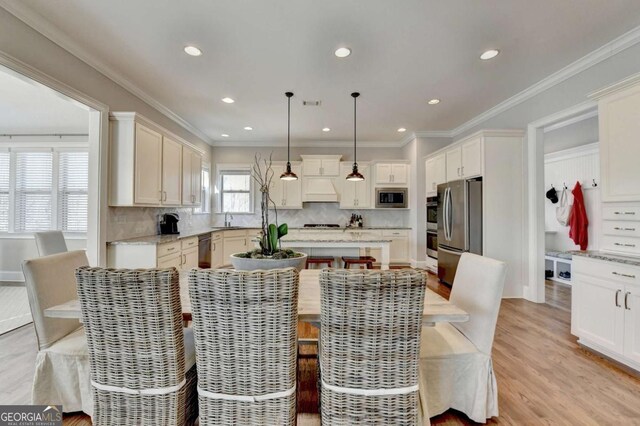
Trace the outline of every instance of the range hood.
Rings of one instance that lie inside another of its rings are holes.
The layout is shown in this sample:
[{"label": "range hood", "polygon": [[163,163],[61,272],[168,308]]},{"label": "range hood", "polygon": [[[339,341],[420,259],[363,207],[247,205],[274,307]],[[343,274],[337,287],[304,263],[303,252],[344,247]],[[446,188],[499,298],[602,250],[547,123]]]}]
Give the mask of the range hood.
[{"label": "range hood", "polygon": [[334,183],[334,178],[318,177],[304,177],[303,192],[302,202],[338,202],[338,195]]}]

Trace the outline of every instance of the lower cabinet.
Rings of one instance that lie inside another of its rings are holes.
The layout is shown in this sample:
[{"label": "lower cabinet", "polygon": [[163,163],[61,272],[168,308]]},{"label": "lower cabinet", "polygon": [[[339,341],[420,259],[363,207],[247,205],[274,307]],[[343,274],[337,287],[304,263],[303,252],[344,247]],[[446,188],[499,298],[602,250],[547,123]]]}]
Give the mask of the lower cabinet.
[{"label": "lower cabinet", "polygon": [[231,264],[230,257],[233,254],[252,250],[257,245],[254,241],[257,237],[259,230],[253,229],[239,229],[235,230],[223,231],[223,254],[224,264]]},{"label": "lower cabinet", "polygon": [[211,247],[211,268],[219,268],[225,264],[224,259],[223,234],[222,232],[217,232],[212,234]]},{"label": "lower cabinet", "polygon": [[[374,236],[378,236],[383,239],[390,239],[390,263],[410,263],[409,246],[409,239],[410,231],[407,229],[385,229],[383,230],[372,230],[356,231],[364,233],[362,235],[367,237]],[[375,248],[377,249],[368,248],[370,249],[361,249],[360,255],[365,255],[372,256],[376,259],[378,264],[381,260],[381,249]]]},{"label": "lower cabinet", "polygon": [[578,336],[581,343],[635,369],[640,371],[640,267],[621,263],[574,256],[572,266],[573,273],[572,284],[572,334]]}]

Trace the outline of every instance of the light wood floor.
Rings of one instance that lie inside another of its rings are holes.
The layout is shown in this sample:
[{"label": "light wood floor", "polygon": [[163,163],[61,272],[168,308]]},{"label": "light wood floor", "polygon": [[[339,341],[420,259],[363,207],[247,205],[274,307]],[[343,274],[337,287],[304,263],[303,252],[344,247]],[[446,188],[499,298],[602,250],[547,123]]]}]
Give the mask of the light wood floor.
[{"label": "light wood floor", "polygon": [[[488,423],[509,425],[536,424],[581,425],[621,425],[640,424],[640,379],[612,363],[580,347],[570,332],[570,288],[547,282],[547,304],[536,304],[518,299],[503,300],[497,327],[493,352],[493,361],[498,383],[500,416]],[[28,404],[35,355],[35,337],[30,324],[0,337],[0,404]],[[300,364],[299,411],[305,413],[317,411],[315,372],[315,360],[302,360]],[[432,424],[441,425],[473,424],[462,414],[452,410],[432,419]],[[81,415],[69,415],[64,418],[67,425],[90,425],[88,417]],[[428,286],[448,298],[450,288],[440,285],[432,275]],[[300,425],[317,424],[317,416],[306,414],[300,418]],[[301,325],[301,335],[313,335],[314,331],[309,326]]]}]

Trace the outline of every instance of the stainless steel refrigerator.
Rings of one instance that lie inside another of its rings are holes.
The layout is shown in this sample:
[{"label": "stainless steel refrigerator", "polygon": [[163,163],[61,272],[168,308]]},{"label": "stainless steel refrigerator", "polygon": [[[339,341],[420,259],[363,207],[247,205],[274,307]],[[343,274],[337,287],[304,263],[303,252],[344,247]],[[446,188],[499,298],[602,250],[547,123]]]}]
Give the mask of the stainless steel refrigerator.
[{"label": "stainless steel refrigerator", "polygon": [[438,276],[441,282],[452,285],[460,257],[464,251],[482,255],[482,178],[468,180],[460,180],[438,185],[438,207],[437,211],[438,231]]}]

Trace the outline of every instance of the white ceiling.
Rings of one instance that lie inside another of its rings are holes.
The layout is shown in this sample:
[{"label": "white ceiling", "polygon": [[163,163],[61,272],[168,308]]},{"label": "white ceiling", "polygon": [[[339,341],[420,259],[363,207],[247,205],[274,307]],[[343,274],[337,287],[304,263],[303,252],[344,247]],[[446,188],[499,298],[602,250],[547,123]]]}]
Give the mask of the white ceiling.
[{"label": "white ceiling", "polygon": [[[215,140],[240,141],[283,141],[286,137],[286,90],[295,92],[292,105],[292,139],[299,141],[348,140],[352,138],[352,91],[360,91],[358,121],[359,141],[396,141],[404,136],[395,130],[404,126],[409,132],[447,130],[454,128],[640,24],[640,0],[400,0],[294,0],[191,1],[159,0],[148,1],[23,0],[20,4],[67,35],[82,50],[103,63]],[[480,61],[477,56],[488,48],[498,48],[502,52],[494,61]],[[182,48],[189,43],[202,48],[204,55],[195,59],[184,54]],[[332,53],[343,44],[354,50],[350,58],[338,59]],[[322,100],[322,107],[302,107],[302,100]],[[438,106],[427,106],[427,100],[435,97],[443,99]],[[236,99],[234,104],[221,103],[220,99],[227,96]],[[327,134],[320,131],[325,125],[333,130]],[[242,129],[248,125],[255,129],[249,132]],[[227,139],[219,137],[223,132],[231,136]]]},{"label": "white ceiling", "polygon": [[56,94],[50,90],[11,75],[6,69],[0,67],[0,134],[87,134],[88,128],[89,112]]}]

